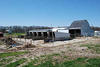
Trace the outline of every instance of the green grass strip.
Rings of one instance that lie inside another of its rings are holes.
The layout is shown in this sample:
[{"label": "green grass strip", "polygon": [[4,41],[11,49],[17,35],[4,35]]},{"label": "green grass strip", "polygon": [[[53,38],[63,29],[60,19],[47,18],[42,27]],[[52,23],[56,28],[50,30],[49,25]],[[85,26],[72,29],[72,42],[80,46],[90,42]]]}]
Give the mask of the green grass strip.
[{"label": "green grass strip", "polygon": [[27,59],[23,58],[19,60],[9,64],[4,67],[14,67],[18,66],[26,61],[26,60]]},{"label": "green grass strip", "polygon": [[29,52],[25,51],[22,51],[24,52],[12,52],[4,53],[0,53],[0,58],[2,58],[6,57],[19,55],[24,54]]}]

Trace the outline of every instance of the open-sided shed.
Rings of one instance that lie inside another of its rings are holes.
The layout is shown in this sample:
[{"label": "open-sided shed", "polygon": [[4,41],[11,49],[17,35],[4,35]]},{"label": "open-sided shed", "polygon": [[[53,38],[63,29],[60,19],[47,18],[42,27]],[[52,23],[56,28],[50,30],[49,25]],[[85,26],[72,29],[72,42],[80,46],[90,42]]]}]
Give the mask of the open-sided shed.
[{"label": "open-sided shed", "polygon": [[69,39],[70,38],[70,34],[68,33],[68,29],[62,28],[54,28],[52,29],[46,29],[32,30],[27,32],[27,37],[31,38],[35,40],[39,40],[37,39],[41,40],[39,39],[50,40],[62,40]]}]

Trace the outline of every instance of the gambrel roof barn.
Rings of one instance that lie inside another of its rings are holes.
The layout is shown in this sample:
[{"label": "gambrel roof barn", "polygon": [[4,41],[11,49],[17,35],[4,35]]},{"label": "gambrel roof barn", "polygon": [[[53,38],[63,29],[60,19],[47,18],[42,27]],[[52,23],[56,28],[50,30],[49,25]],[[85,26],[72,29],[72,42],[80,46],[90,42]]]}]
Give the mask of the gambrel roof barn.
[{"label": "gambrel roof barn", "polygon": [[94,34],[94,32],[91,28],[87,20],[79,20],[72,22],[72,23],[69,28],[69,33],[70,33],[72,37],[81,36],[93,36]]}]

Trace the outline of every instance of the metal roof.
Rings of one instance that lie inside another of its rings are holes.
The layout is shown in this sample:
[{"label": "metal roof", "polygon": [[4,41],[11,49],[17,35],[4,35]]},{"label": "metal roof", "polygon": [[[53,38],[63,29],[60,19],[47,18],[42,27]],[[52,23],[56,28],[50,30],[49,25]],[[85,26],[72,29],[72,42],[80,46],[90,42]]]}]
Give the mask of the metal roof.
[{"label": "metal roof", "polygon": [[80,28],[84,25],[89,25],[88,21],[86,20],[79,20],[72,22],[72,24],[70,26],[70,28],[74,28],[79,27],[77,28],[81,27]]},{"label": "metal roof", "polygon": [[50,29],[39,29],[35,30],[31,30],[28,32],[48,32],[53,30]]},{"label": "metal roof", "polygon": [[74,28],[69,28],[69,30],[72,29],[81,29],[81,27],[78,27]]},{"label": "metal roof", "polygon": [[43,29],[31,30],[28,32],[57,32],[59,30],[69,30],[65,28],[53,28],[51,29]]}]

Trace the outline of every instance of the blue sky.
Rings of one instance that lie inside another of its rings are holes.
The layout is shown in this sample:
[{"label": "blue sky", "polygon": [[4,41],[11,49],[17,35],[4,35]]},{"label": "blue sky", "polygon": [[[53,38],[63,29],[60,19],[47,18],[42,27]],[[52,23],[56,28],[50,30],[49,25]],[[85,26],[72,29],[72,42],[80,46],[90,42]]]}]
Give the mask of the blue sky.
[{"label": "blue sky", "polygon": [[100,0],[0,0],[0,26],[4,26],[7,25],[5,26],[15,25],[19,25],[23,26],[24,25],[28,26],[32,25],[43,26],[67,26],[71,24],[72,22],[72,21],[76,20],[80,20],[85,19],[89,21],[90,25],[95,26],[100,26]]}]

